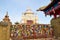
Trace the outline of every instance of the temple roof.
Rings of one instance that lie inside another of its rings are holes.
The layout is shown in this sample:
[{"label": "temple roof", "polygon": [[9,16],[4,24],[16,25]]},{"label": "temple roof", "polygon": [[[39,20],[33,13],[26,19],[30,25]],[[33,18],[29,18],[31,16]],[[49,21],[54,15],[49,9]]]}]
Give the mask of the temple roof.
[{"label": "temple roof", "polygon": [[8,26],[8,23],[6,22],[2,22],[1,20],[0,25],[1,26]]},{"label": "temple roof", "polygon": [[44,6],[40,8],[36,11],[40,11],[45,9],[47,7],[45,6]]},{"label": "temple roof", "polygon": [[52,0],[51,3],[46,6],[43,7],[45,8],[42,7],[37,10],[38,11],[42,11],[46,10],[50,8],[58,2],[60,1],[60,0]]}]

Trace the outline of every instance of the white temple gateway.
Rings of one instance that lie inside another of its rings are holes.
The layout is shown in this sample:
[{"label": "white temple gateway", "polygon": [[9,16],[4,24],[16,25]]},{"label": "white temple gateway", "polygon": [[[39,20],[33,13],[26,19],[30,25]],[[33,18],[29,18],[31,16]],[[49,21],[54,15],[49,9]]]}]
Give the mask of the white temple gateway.
[{"label": "white temple gateway", "polygon": [[26,11],[26,12],[23,13],[22,18],[22,23],[29,24],[36,24],[38,21],[38,17],[34,14],[36,13],[32,12],[32,11],[29,7]]}]

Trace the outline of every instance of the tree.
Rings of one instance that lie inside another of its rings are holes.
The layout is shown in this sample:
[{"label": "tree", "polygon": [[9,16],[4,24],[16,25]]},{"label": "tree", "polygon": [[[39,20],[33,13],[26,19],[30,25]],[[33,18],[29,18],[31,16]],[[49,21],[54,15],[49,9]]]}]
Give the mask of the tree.
[{"label": "tree", "polygon": [[59,37],[60,37],[60,17],[59,17],[55,19],[54,18],[51,20],[51,24],[53,28],[54,32],[54,36]]}]

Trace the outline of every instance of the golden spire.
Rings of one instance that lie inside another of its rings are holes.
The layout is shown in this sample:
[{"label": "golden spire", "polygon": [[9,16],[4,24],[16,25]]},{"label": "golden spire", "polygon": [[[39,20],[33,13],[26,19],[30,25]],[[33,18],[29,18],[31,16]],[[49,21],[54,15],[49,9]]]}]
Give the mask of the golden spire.
[{"label": "golden spire", "polygon": [[10,21],[8,14],[8,11],[7,11],[5,16],[3,20],[3,21],[7,22],[5,21]]}]

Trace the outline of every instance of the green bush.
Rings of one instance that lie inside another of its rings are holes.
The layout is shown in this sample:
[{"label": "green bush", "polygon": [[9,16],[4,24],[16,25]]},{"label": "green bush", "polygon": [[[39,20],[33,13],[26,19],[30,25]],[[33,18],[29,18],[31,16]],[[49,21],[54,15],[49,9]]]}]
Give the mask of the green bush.
[{"label": "green bush", "polygon": [[60,37],[60,17],[59,17],[55,19],[54,18],[51,20],[51,24],[54,30],[54,36],[59,37]]}]

